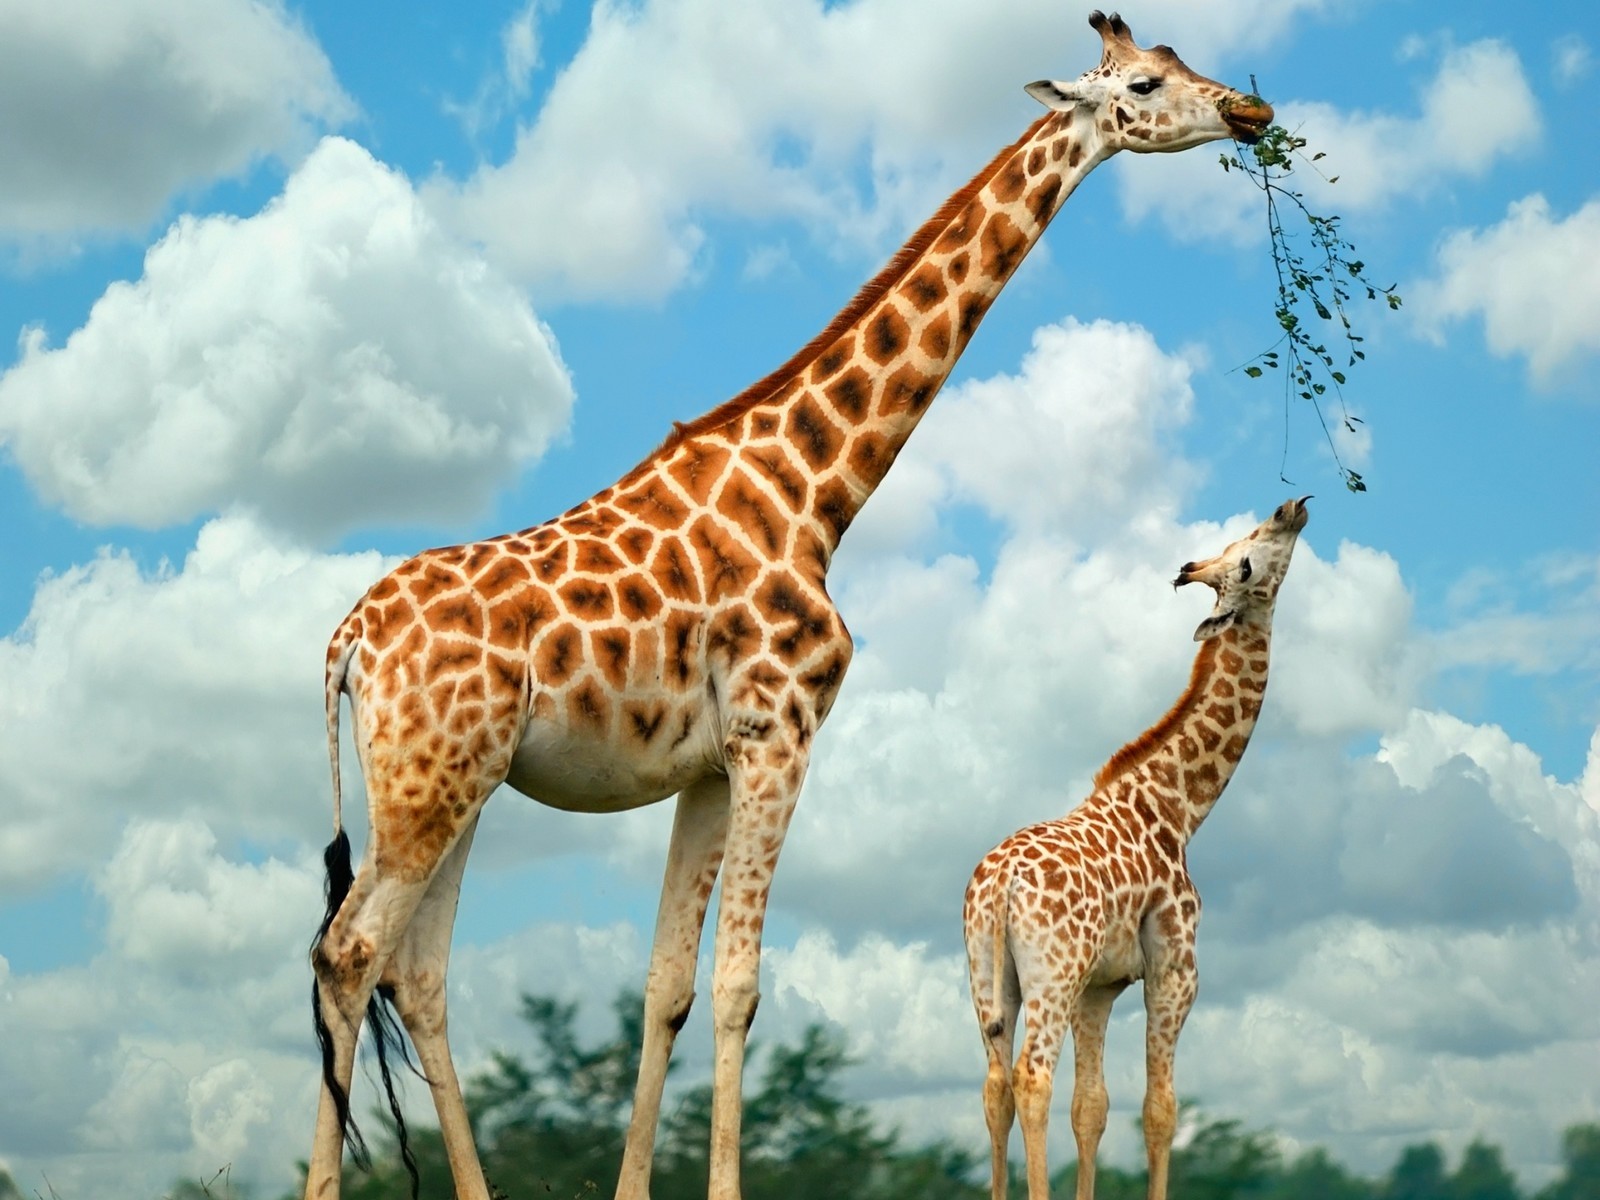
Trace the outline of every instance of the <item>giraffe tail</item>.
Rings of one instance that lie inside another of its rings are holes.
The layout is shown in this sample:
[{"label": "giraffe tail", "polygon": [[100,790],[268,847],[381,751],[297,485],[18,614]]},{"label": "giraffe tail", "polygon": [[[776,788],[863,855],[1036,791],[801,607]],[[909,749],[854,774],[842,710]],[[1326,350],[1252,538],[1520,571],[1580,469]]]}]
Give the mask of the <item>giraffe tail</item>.
[{"label": "giraffe tail", "polygon": [[1009,929],[1010,891],[1011,878],[1008,864],[1003,864],[999,869],[995,892],[998,901],[992,937],[992,1000],[1003,1015],[1006,1011],[1004,990],[1006,970],[1007,946]]},{"label": "giraffe tail", "polygon": [[1003,863],[998,869],[994,884],[996,903],[990,935],[990,1001],[997,1015],[983,1028],[984,1037],[996,1042],[1006,1034],[1008,1018],[1005,989],[1007,973],[1011,873],[1008,864]]},{"label": "giraffe tail", "polygon": [[356,648],[356,639],[348,621],[339,629],[329,650],[325,674],[325,710],[328,748],[332,781],[332,805],[335,841],[342,837],[342,802],[339,733],[342,695],[350,661]]}]

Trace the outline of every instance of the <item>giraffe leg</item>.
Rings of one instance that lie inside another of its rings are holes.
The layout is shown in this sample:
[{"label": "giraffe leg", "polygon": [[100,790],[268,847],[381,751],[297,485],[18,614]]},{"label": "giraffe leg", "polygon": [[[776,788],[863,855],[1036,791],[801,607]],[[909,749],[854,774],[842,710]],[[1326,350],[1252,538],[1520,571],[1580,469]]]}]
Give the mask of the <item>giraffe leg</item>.
[{"label": "giraffe leg", "polygon": [[[338,1107],[325,1079],[320,1093],[314,1129],[313,1146],[308,1163],[305,1200],[339,1200],[345,1127]],[[357,1005],[353,1014],[347,1014],[339,999],[339,993],[323,980],[319,971],[314,985],[319,990],[323,1015],[332,1045],[332,1073],[345,1098],[349,1098],[355,1050],[366,1002]]]},{"label": "giraffe leg", "polygon": [[983,1093],[984,1112],[991,1143],[991,1200],[1005,1200],[1008,1188],[1008,1142],[1016,1111],[1012,1080],[1015,1034],[1020,1002],[1015,971],[1000,923],[993,917],[984,897],[969,889],[964,912],[964,924],[968,961],[970,990],[988,1061]]},{"label": "giraffe leg", "polygon": [[1114,1001],[1123,989],[1119,986],[1086,988],[1072,1014],[1075,1075],[1071,1117],[1078,1154],[1076,1200],[1093,1200],[1098,1146],[1106,1125],[1108,1098],[1104,1082],[1103,1059],[1105,1032]]},{"label": "giraffe leg", "polygon": [[742,1077],[747,1035],[758,1005],[761,939],[772,878],[807,765],[806,755],[795,735],[812,733],[778,723],[768,711],[734,710],[728,718],[727,758],[730,770],[731,802],[716,933],[712,994],[714,1053],[708,1200],[740,1199],[740,1134],[742,1110]]},{"label": "giraffe leg", "polygon": [[985,1116],[991,1144],[991,1200],[1006,1200],[1008,1185],[1008,1144],[1016,1110],[1011,1068],[1015,1025],[1013,1017],[1000,1032],[986,1038],[988,1065],[983,1094]]},{"label": "giraffe leg", "polygon": [[345,1107],[336,1103],[325,1078],[320,1095],[312,1151],[308,1164],[306,1200],[335,1200],[339,1196],[345,1132],[344,1117],[349,1101],[356,1047],[362,1021],[379,979],[427,887],[427,880],[411,882],[377,878],[369,856],[357,874],[346,900],[311,955],[321,1008],[331,1046],[333,1079],[346,1099]]},{"label": "giraffe leg", "polygon": [[697,958],[708,901],[721,863],[729,816],[729,791],[727,778],[717,777],[693,784],[678,797],[645,994],[643,1041],[633,1106],[616,1193],[618,1200],[646,1200],[663,1088],[673,1045],[693,1001]]},{"label": "giraffe leg", "polygon": [[462,877],[477,824],[476,816],[443,859],[382,978],[393,986],[395,1006],[414,1045],[420,1067],[430,1086],[458,1200],[488,1200],[489,1193],[473,1140],[471,1127],[447,1041],[447,973],[450,945]]},{"label": "giraffe leg", "polygon": [[[347,1105],[342,1106],[332,1097],[325,1074],[307,1177],[306,1200],[336,1200],[339,1194],[347,1108],[359,1028],[379,980],[384,978],[440,868],[476,821],[477,813],[499,779],[486,774],[472,780],[442,779],[434,802],[453,814],[460,799],[460,814],[454,822],[426,827],[441,832],[436,838],[418,839],[415,806],[393,802],[396,793],[404,794],[397,781],[417,778],[401,758],[375,755],[370,747],[362,760],[367,781],[370,831],[366,853],[345,897],[313,950],[312,961],[331,1048],[333,1082],[340,1088]],[[427,921],[437,924],[437,911]]]},{"label": "giraffe leg", "polygon": [[1170,964],[1166,970],[1146,975],[1145,998],[1147,1014],[1147,1089],[1143,1110],[1143,1123],[1149,1169],[1148,1200],[1165,1200],[1170,1153],[1177,1122],[1177,1106],[1173,1083],[1173,1060],[1179,1033],[1196,996],[1197,982],[1192,953]]},{"label": "giraffe leg", "polygon": [[1024,980],[1023,991],[1029,998],[1027,1032],[1013,1073],[1013,1088],[1023,1136],[1027,1171],[1029,1200],[1049,1200],[1047,1133],[1054,1074],[1064,1039],[1067,1016],[1073,1002],[1072,990],[1053,986],[1037,991]]}]

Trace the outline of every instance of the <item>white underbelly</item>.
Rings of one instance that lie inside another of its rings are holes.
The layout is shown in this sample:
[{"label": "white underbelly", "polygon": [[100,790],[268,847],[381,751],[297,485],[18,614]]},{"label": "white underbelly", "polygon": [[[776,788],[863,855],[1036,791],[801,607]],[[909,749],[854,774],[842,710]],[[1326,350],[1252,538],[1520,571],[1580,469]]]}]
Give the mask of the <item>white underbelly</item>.
[{"label": "white underbelly", "polygon": [[586,812],[617,812],[648,805],[675,794],[699,778],[725,773],[716,737],[708,719],[695,720],[687,735],[674,746],[664,734],[660,748],[624,748],[600,738],[582,735],[559,723],[531,720],[513,756],[506,783],[531,798],[558,809]]}]

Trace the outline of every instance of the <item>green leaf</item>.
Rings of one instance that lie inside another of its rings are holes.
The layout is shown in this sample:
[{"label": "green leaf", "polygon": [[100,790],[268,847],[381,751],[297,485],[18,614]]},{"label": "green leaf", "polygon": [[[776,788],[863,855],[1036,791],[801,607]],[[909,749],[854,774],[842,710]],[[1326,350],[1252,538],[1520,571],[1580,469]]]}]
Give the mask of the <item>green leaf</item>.
[{"label": "green leaf", "polygon": [[1244,373],[1251,378],[1258,378],[1263,374],[1261,367],[1252,365],[1244,368]]}]

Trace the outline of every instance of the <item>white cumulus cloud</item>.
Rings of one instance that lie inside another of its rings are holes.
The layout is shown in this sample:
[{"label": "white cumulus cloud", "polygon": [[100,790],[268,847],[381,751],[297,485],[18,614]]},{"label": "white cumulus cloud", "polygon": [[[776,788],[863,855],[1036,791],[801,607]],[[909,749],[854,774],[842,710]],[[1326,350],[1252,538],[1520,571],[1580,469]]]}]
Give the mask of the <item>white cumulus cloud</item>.
[{"label": "white cumulus cloud", "polygon": [[1486,343],[1497,357],[1524,357],[1535,384],[1547,384],[1600,354],[1600,276],[1591,266],[1600,252],[1600,198],[1592,198],[1566,217],[1555,213],[1545,196],[1534,193],[1512,203],[1502,221],[1486,229],[1459,229],[1447,235],[1437,252],[1437,275],[1409,288],[1413,308],[1436,334],[1449,322],[1481,318]]},{"label": "white cumulus cloud", "polygon": [[240,172],[261,156],[298,157],[319,129],[353,117],[355,107],[340,88],[322,49],[298,19],[275,0],[62,0],[5,5],[5,36],[0,41],[0,238],[53,240],[89,231],[137,232],[159,217],[169,198],[181,189]]},{"label": "white cumulus cloud", "polygon": [[253,218],[182,218],[148,253],[140,280],[110,287],[63,346],[52,348],[41,328],[24,331],[20,360],[0,380],[0,438],[42,499],[89,523],[158,527],[239,506],[303,536],[325,537],[366,520],[455,520],[482,509],[496,489],[565,428],[572,401],[572,386],[550,335],[515,289],[437,227],[404,179],[348,140],[329,138],[296,171],[281,196]]}]

